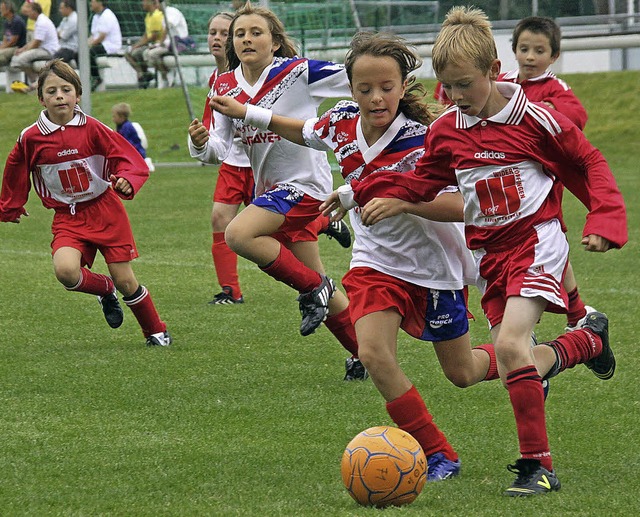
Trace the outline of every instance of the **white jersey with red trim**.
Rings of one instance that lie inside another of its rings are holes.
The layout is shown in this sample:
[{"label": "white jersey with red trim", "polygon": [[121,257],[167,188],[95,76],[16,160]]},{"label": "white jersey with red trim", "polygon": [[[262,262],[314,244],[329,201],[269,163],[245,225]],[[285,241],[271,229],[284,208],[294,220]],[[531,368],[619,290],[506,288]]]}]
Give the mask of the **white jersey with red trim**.
[{"label": "white jersey with red trim", "polygon": [[[325,199],[332,191],[332,175],[325,153],[295,144],[270,131],[249,126],[241,120],[234,120],[214,111],[214,124],[210,131],[210,138],[202,150],[191,149],[191,156],[207,163],[220,163],[228,155],[235,131],[239,131],[251,163],[255,179],[256,197],[278,184],[289,184],[315,199]],[[245,80],[240,67],[220,75],[214,86],[215,95],[229,95],[244,104],[250,103],[270,110],[275,114],[305,120],[317,116],[317,109],[324,99],[351,96],[344,66],[329,62],[296,58],[275,58],[272,64],[265,69],[256,83],[252,85]]]},{"label": "white jersey with red trim", "polygon": [[[233,144],[227,156],[224,160],[226,164],[238,167],[250,167],[250,161],[241,140],[239,136],[235,136]],[[210,99],[215,95],[214,90],[214,85],[218,75],[217,68],[211,75],[208,82],[210,89],[206,98],[202,119],[202,124],[211,131],[213,122],[212,110],[209,105]],[[189,136],[187,137],[190,154],[197,152]]]},{"label": "white jersey with red trim", "polygon": [[97,120],[85,114],[77,107],[74,118],[64,126],[60,126],[49,120],[44,110],[40,115],[36,123],[23,130],[6,162],[0,199],[0,220],[7,221],[13,220],[23,214],[31,185],[31,175],[34,188],[46,208],[73,210],[76,204],[96,199],[111,186],[110,175],[124,178],[133,186],[134,194],[124,196],[118,192],[119,197],[132,198],[149,176],[147,165],[135,148],[119,134]]},{"label": "white jersey with red trim", "polygon": [[[351,267],[367,267],[414,284],[435,289],[456,290],[476,282],[476,269],[471,253],[465,245],[463,224],[434,222],[415,215],[401,214],[384,220],[370,227],[363,227],[359,207],[350,211],[350,218],[355,236],[352,254]],[[424,153],[424,137],[427,127],[400,114],[379,140],[373,146],[368,145],[363,135],[358,105],[351,101],[342,101],[319,119],[310,119],[305,125],[303,132],[308,145],[317,149],[331,149],[335,154],[346,182],[362,178],[374,173],[401,174],[414,169],[417,161]]]}]

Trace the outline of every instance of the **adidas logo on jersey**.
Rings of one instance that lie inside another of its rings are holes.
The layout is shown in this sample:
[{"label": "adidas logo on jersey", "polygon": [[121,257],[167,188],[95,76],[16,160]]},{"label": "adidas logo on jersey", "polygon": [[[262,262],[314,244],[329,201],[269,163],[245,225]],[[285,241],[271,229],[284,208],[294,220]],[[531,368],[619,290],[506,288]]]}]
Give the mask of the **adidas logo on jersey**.
[{"label": "adidas logo on jersey", "polygon": [[476,158],[493,159],[505,159],[506,157],[505,153],[501,152],[491,151],[484,150],[484,151],[476,153],[475,153],[474,157]]},{"label": "adidas logo on jersey", "polygon": [[66,156],[74,154],[79,154],[79,151],[76,149],[67,149],[57,153],[57,156],[60,157]]}]

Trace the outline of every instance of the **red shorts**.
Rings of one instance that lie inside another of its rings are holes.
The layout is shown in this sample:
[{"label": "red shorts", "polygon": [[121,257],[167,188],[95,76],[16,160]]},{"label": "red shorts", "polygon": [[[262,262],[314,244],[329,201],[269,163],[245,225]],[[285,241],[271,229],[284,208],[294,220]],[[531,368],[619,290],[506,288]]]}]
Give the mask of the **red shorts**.
[{"label": "red shorts", "polygon": [[76,212],[73,216],[70,210],[60,210],[55,213],[52,225],[53,239],[51,245],[53,254],[62,247],[70,247],[78,250],[82,253],[81,265],[92,267],[98,249],[107,263],[128,262],[138,257],[136,248],[129,220],[122,202],[112,189],[108,189],[104,194],[94,200],[76,204]]},{"label": "red shorts", "polygon": [[505,251],[488,253],[481,257],[479,270],[481,279],[485,285],[481,303],[486,316],[492,328],[502,321],[507,299],[512,296],[529,297],[541,297],[548,301],[546,310],[550,312],[566,312],[568,297],[562,283],[568,260],[569,247],[559,221],[554,219],[537,227],[535,232],[526,240],[513,248]]},{"label": "red shorts", "polygon": [[254,195],[254,178],[252,169],[249,167],[240,167],[227,164],[223,162],[219,167],[218,176],[213,197],[214,202],[231,205],[238,205],[243,204],[246,206],[250,204]]},{"label": "red shorts", "polygon": [[413,284],[367,267],[357,267],[348,271],[341,281],[348,295],[350,316],[353,323],[365,316],[372,313],[394,308],[401,316],[401,328],[410,335],[420,340],[436,342],[453,340],[467,333],[469,328],[467,307],[465,290],[452,291],[434,290]]}]

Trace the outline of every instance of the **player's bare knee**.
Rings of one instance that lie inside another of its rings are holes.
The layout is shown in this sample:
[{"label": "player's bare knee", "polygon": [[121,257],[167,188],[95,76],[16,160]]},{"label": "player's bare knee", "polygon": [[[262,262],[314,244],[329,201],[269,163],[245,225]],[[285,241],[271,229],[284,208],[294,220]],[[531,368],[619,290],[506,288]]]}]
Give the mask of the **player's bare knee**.
[{"label": "player's bare knee", "polygon": [[463,370],[445,371],[444,372],[447,379],[455,386],[459,388],[466,388],[474,384],[474,380],[469,372]]},{"label": "player's bare knee", "polygon": [[80,280],[81,274],[79,268],[74,265],[63,263],[61,264],[54,264],[54,273],[58,281],[67,288],[71,288],[77,285]]}]

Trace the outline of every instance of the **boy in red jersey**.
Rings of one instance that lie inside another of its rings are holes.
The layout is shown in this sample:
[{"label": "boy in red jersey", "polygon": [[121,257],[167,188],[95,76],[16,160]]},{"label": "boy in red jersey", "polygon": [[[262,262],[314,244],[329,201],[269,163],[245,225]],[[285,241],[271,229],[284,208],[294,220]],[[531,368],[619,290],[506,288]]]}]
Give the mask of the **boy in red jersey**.
[{"label": "boy in red jersey", "polygon": [[[82,93],[80,79],[75,71],[61,60],[53,60],[44,67],[38,79],[38,99],[45,108],[35,123],[23,130],[6,163],[0,196],[0,221],[19,223],[22,215],[29,215],[24,208],[32,182],[44,206],[54,210],[52,252],[55,275],[67,290],[97,295],[108,324],[115,329],[123,323],[123,313],[116,295],[116,289],[122,293],[125,304],[130,307],[141,327],[148,346],[168,346],[172,340],[157,312],[148,290],[138,283],[129,262],[138,256],[126,211],[118,197],[131,200],[149,176],[148,167],[138,152],[119,134],[81,111],[77,104]],[[105,258],[111,277],[89,271],[98,250]]]},{"label": "boy in red jersey", "polygon": [[[583,131],[588,117],[585,109],[568,85],[552,73],[548,68],[560,57],[561,30],[559,26],[550,18],[533,16],[522,19],[513,30],[512,46],[519,68],[499,75],[498,80],[519,84],[530,101],[541,102],[560,112],[576,124]],[[588,313],[596,311],[592,307],[586,306],[580,296],[577,283],[570,261],[567,266],[563,284],[568,294],[567,321],[567,330],[578,329]]]},{"label": "boy in red jersey", "polygon": [[534,357],[529,343],[532,330],[545,309],[566,309],[567,295],[561,284],[568,258],[568,244],[561,227],[560,193],[563,182],[589,210],[582,240],[587,251],[602,252],[625,245],[627,238],[626,215],[623,199],[605,159],[576,126],[561,113],[528,101],[519,85],[497,81],[500,65],[489,21],[482,10],[455,6],[448,14],[433,47],[432,67],[453,105],[426,129],[425,152],[413,173],[392,176],[372,175],[360,182],[352,182],[356,202],[363,207],[361,215],[365,226],[376,217],[366,203],[375,197],[396,197],[412,202],[432,200],[442,188],[456,182],[463,194],[466,242],[475,255],[483,288],[482,307],[490,323],[500,377],[507,387],[515,417],[521,457],[508,469],[518,476],[504,495],[524,496],[548,493],[561,487],[553,467],[547,434],[541,375],[547,378],[583,362],[599,379],[610,379],[615,372],[615,358],[609,345],[607,316],[597,312],[588,314],[582,327],[538,348],[546,358]]}]

